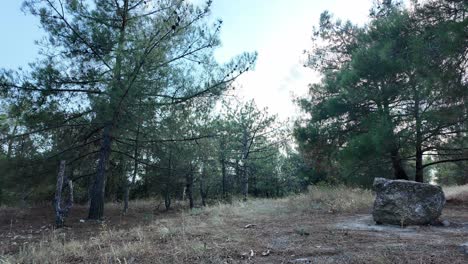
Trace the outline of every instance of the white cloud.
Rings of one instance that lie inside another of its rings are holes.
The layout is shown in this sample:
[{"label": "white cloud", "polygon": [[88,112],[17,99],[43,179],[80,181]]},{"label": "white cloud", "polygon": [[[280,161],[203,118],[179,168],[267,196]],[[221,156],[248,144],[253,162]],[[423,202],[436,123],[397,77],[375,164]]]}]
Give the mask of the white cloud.
[{"label": "white cloud", "polygon": [[213,16],[223,18],[224,24],[221,35],[223,46],[215,53],[218,60],[223,61],[245,51],[257,51],[259,55],[255,70],[243,75],[237,82],[241,88],[238,90],[238,94],[247,100],[254,98],[259,107],[268,107],[271,113],[277,114],[283,119],[296,115],[298,111],[292,101],[292,95],[302,95],[307,93],[308,84],[319,81],[318,74],[307,68],[303,68],[303,51],[309,49],[313,26],[318,24],[320,14],[327,9],[336,16],[335,17],[361,24],[367,21],[368,12],[373,0],[336,0],[332,1],[304,0],[287,1],[283,0],[258,0],[252,1],[240,0],[236,1],[224,0],[214,0]]}]

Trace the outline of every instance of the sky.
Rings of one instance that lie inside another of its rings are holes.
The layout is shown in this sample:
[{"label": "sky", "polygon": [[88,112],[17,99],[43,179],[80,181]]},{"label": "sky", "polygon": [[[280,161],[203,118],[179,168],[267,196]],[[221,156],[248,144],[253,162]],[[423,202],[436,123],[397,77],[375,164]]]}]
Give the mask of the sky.
[{"label": "sky", "polygon": [[[293,96],[304,95],[307,91],[309,83],[319,82],[320,75],[308,68],[303,67],[304,62],[303,51],[310,49],[313,27],[318,25],[320,14],[327,9],[337,18],[344,20],[350,20],[354,23],[362,24],[366,22],[373,0],[213,0],[212,13],[212,19],[223,19],[223,25],[220,36],[222,45],[215,53],[216,59],[221,63],[226,62],[231,58],[244,52],[258,52],[258,57],[255,69],[241,76],[236,83],[236,93],[244,100],[254,99],[258,106],[262,108],[267,107],[270,113],[277,114],[282,119],[295,116],[299,113],[292,101]],[[40,39],[43,35],[39,28],[39,19],[20,11],[22,0],[4,0],[0,9],[0,68],[14,69],[20,67],[25,67],[37,57],[38,48],[34,45],[34,41]],[[196,3],[205,1],[199,0],[190,0]]]}]

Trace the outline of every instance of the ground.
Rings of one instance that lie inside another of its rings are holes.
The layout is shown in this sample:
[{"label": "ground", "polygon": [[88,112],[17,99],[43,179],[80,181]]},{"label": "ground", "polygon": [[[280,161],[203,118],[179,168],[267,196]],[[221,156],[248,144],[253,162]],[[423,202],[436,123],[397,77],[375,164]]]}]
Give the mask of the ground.
[{"label": "ground", "polygon": [[155,201],[134,202],[128,215],[121,215],[119,205],[111,204],[106,207],[106,217],[103,222],[81,221],[86,215],[86,207],[75,206],[66,222],[67,228],[54,230],[52,209],[48,207],[22,209],[2,208],[0,216],[0,263],[195,263],[452,263],[467,263],[468,259],[460,250],[459,245],[468,241],[468,203],[461,201],[448,203],[441,218],[450,221],[450,226],[396,227],[376,226],[371,219],[372,194],[365,190],[340,188],[312,189],[310,193],[276,200],[256,199],[248,202],[220,203],[201,209],[188,210],[179,205],[173,210],[167,212],[157,207]]}]

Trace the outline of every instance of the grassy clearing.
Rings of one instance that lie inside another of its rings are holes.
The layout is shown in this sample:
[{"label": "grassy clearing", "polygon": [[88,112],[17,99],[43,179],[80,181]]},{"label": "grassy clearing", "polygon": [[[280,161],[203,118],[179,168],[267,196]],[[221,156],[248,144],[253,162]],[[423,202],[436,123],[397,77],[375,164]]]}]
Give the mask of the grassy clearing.
[{"label": "grassy clearing", "polygon": [[[423,263],[444,258],[458,260],[457,250],[452,244],[441,249],[439,243],[436,248],[421,241],[405,240],[397,236],[381,237],[371,236],[366,233],[333,229],[329,225],[353,214],[370,212],[374,198],[372,191],[345,187],[312,186],[307,193],[278,199],[252,199],[246,202],[234,201],[230,204],[218,203],[207,207],[190,210],[183,209],[186,205],[179,202],[174,204],[178,209],[168,213],[154,213],[158,208],[158,201],[133,201],[130,205],[130,210],[145,212],[141,216],[151,215],[151,220],[135,227],[118,229],[106,222],[99,224],[89,224],[96,231],[79,239],[71,237],[66,229],[49,231],[39,242],[22,245],[18,253],[0,256],[0,263],[246,263],[285,263],[296,258],[314,256],[317,263],[415,263]],[[448,197],[458,197],[465,192],[466,188],[444,188]],[[453,233],[453,243],[458,244],[463,238]],[[266,257],[260,255],[268,250],[272,253]],[[121,208],[119,204],[113,204],[109,207]],[[436,252],[436,255],[426,255],[426,252]],[[419,243],[419,249],[413,246]],[[254,258],[249,255],[254,252]]]},{"label": "grassy clearing", "polygon": [[[332,263],[338,261],[344,263],[410,263],[414,261],[425,262],[431,260],[424,255],[415,255],[417,243],[403,241],[399,238],[392,242],[387,237],[381,241],[360,233],[351,234],[347,232],[330,230],[326,225],[345,215],[370,212],[374,198],[372,191],[339,186],[311,186],[307,193],[276,199],[252,199],[246,202],[236,200],[229,204],[221,202],[204,208],[186,210],[186,204],[179,201],[174,203],[175,210],[170,213],[161,213],[163,209],[160,199],[131,201],[130,211],[145,212],[139,216],[150,218],[144,224],[131,228],[119,229],[106,222],[90,226],[97,231],[79,239],[73,238],[66,229],[49,231],[38,242],[22,245],[17,253],[0,256],[0,263],[240,263],[279,263],[292,255],[319,255],[318,263]],[[468,201],[468,186],[444,187],[447,198]],[[440,254],[457,259],[456,246],[446,246]],[[378,249],[380,242],[383,246],[378,252],[354,247],[361,243],[370,243],[365,246]],[[273,260],[260,257],[261,253],[270,248]],[[255,261],[249,260],[250,249],[257,255]],[[109,204],[108,208],[120,209],[122,204]],[[283,244],[288,244],[285,249],[277,249]],[[433,251],[428,244],[423,250]],[[27,215],[26,211],[22,209],[20,215]],[[0,208],[5,211],[13,208]],[[249,223],[254,227],[246,228]]]},{"label": "grassy clearing", "polygon": [[[279,199],[252,199],[246,202],[235,201],[230,204],[220,203],[205,208],[190,210],[183,210],[175,217],[168,219],[163,218],[152,221],[149,225],[136,227],[129,230],[115,230],[103,223],[99,232],[85,241],[81,241],[67,238],[64,230],[56,230],[46,236],[38,243],[23,246],[17,254],[3,257],[0,261],[7,263],[58,263],[81,262],[126,263],[139,262],[143,259],[150,259],[152,263],[181,263],[189,261],[196,263],[221,263],[227,259],[225,249],[230,248],[235,249],[248,238],[242,236],[238,230],[244,226],[233,226],[233,220],[243,223],[255,223],[267,219],[284,216],[294,213],[305,213],[315,211],[339,213],[340,212],[356,212],[368,209],[372,202],[373,197],[370,191],[340,187],[311,187],[307,193]],[[131,210],[146,210],[150,212],[158,207],[157,201],[134,201],[131,205]],[[117,203],[109,206],[119,206]]]}]

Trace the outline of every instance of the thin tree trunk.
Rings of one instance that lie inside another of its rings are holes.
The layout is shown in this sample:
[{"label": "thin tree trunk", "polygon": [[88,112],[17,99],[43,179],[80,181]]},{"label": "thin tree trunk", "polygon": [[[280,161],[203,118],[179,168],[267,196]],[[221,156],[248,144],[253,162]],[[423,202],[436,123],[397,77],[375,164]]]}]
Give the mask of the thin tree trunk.
[{"label": "thin tree trunk", "polygon": [[[11,157],[13,145],[14,139],[13,137],[8,141],[7,152],[7,159],[8,161]],[[17,129],[17,124],[15,121],[15,125],[11,135],[14,136],[15,136]]]},{"label": "thin tree trunk", "polygon": [[165,187],[165,191],[164,195],[165,201],[165,205],[166,211],[170,209],[171,204],[170,189],[169,182],[172,178],[172,152],[170,148],[169,150],[168,169],[168,176],[166,180]]},{"label": "thin tree trunk", "polygon": [[130,183],[126,178],[126,183],[124,193],[124,204],[123,213],[126,214],[127,214],[129,205],[129,201],[130,187]]},{"label": "thin tree trunk", "polygon": [[70,173],[70,177],[65,177],[65,181],[67,185],[69,190],[66,206],[64,212],[64,217],[68,217],[68,214],[70,210],[74,203],[74,192],[72,179],[74,178],[74,170],[75,169],[71,168]]},{"label": "thin tree trunk", "polygon": [[220,144],[220,152],[221,150],[220,157],[221,168],[222,178],[222,197],[225,198],[226,198],[227,187],[226,182],[226,169],[225,152],[225,140],[226,139],[222,138]]},{"label": "thin tree trunk", "polygon": [[223,198],[226,198],[227,191],[226,176],[226,166],[225,161],[223,158],[221,161],[222,178],[222,194]]},{"label": "thin tree trunk", "polygon": [[243,200],[246,201],[247,201],[248,195],[249,183],[248,170],[246,165],[243,165],[241,170],[242,176],[242,190]]},{"label": "thin tree trunk", "polygon": [[249,176],[247,163],[248,151],[248,134],[247,129],[248,128],[244,127],[243,132],[243,138],[242,143],[243,146],[241,171],[242,175],[242,190],[243,200],[246,201],[248,197],[249,181]]},{"label": "thin tree trunk", "polygon": [[[60,163],[57,179],[56,189],[54,201],[55,217],[55,223],[57,228],[63,227],[65,218],[68,216],[68,213],[73,204],[73,186],[72,181],[65,178],[66,161],[63,159]],[[69,190],[69,195],[65,207],[62,207],[62,193],[64,185],[64,181],[67,186],[68,186]]]},{"label": "thin tree trunk", "polygon": [[100,151],[97,172],[96,176],[94,180],[93,185],[91,190],[90,205],[88,217],[89,219],[98,220],[103,218],[104,212],[104,208],[106,177],[106,168],[110,154],[111,148],[111,139],[110,135],[111,125],[109,124],[105,126],[103,133],[103,138]]},{"label": "thin tree trunk", "polygon": [[199,180],[199,184],[200,194],[201,198],[202,206],[206,206],[207,190],[205,184],[205,175],[206,169],[205,171],[205,166],[203,166],[202,172],[201,172]]},{"label": "thin tree trunk", "polygon": [[409,180],[409,178],[404,169],[402,165],[402,160],[399,151],[398,142],[394,133],[393,127],[394,128],[393,122],[391,118],[390,113],[388,102],[384,101],[382,104],[378,106],[379,110],[389,124],[391,124],[391,127],[389,132],[391,136],[390,141],[391,139],[391,144],[390,155],[394,172],[394,178],[397,179],[405,180]]},{"label": "thin tree trunk", "polygon": [[258,197],[259,195],[257,185],[257,177],[253,175],[255,175],[255,173],[253,173],[252,182],[253,180],[253,193],[255,197]]},{"label": "thin tree trunk", "polygon": [[60,163],[59,170],[57,178],[56,189],[54,201],[55,217],[55,224],[57,228],[63,227],[64,220],[63,218],[61,204],[61,197],[63,185],[65,170],[66,163],[63,159]]},{"label": "thin tree trunk", "polygon": [[165,208],[167,212],[170,208],[171,204],[171,199],[168,185],[166,183],[165,194],[164,192],[165,204]]},{"label": "thin tree trunk", "polygon": [[194,208],[193,189],[194,178],[193,175],[193,169],[191,166],[190,171],[190,172],[186,174],[186,188],[187,196],[189,200],[189,205],[190,209]]},{"label": "thin tree trunk", "polygon": [[129,184],[127,178],[125,178],[127,183],[126,185],[124,197],[124,205],[123,212],[126,214],[128,210],[129,196],[130,192],[130,188],[135,184],[138,171],[138,162],[139,154],[138,156],[139,147],[138,143],[139,143],[140,123],[138,123],[136,134],[136,139],[135,143],[134,156],[135,157],[134,162],[134,168],[131,182]]},{"label": "thin tree trunk", "polygon": [[415,181],[418,182],[423,182],[424,180],[423,156],[422,145],[421,121],[421,120],[419,108],[420,108],[419,96],[416,90],[415,92],[415,98],[414,115],[416,122],[416,146],[415,144],[416,152],[416,166]]},{"label": "thin tree trunk", "polygon": [[404,169],[402,165],[402,163],[401,158],[399,153],[398,148],[395,147],[391,152],[391,157],[392,165],[394,172],[394,178],[397,179],[405,180],[409,180],[409,178]]},{"label": "thin tree trunk", "polygon": [[468,166],[463,166],[465,167],[464,172],[464,177],[463,184],[468,184],[468,168],[467,168]]}]

